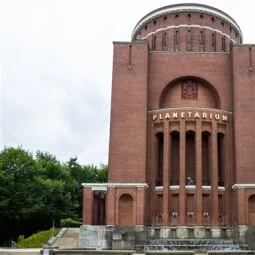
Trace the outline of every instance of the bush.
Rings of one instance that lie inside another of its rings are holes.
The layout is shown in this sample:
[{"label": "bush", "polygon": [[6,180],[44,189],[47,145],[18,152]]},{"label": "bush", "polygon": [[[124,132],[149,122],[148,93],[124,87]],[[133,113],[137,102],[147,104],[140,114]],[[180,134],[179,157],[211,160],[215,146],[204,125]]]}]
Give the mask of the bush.
[{"label": "bush", "polygon": [[22,235],[18,237],[17,243],[15,247],[18,248],[40,248],[53,236],[57,235],[57,234],[59,230],[53,229],[45,231],[41,231],[27,238],[23,238],[25,237]]},{"label": "bush", "polygon": [[66,218],[68,219],[61,219],[61,227],[73,227],[77,228],[81,226],[82,224],[81,222],[74,220],[70,218]]}]

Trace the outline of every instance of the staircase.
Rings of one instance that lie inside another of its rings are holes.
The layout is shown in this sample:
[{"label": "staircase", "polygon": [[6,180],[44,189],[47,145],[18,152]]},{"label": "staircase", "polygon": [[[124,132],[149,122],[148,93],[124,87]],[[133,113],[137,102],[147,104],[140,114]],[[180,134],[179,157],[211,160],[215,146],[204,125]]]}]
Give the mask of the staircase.
[{"label": "staircase", "polygon": [[57,247],[60,249],[73,248],[77,248],[78,246],[79,237],[79,233],[80,229],[78,228],[67,228],[64,233],[63,233],[61,237],[58,237],[55,241],[55,242],[50,246]]}]

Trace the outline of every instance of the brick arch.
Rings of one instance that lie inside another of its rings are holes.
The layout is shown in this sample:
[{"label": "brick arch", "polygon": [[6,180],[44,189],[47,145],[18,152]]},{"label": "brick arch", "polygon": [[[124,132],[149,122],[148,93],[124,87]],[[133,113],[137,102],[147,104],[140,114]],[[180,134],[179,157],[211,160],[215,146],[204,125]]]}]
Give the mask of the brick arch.
[{"label": "brick arch", "polygon": [[214,86],[207,81],[201,78],[193,76],[183,76],[185,77],[180,77],[172,81],[165,87],[161,93],[159,101],[159,108],[165,108],[188,107],[199,107],[216,109],[220,109],[220,98],[218,93]]},{"label": "brick arch", "polygon": [[125,194],[120,195],[119,199],[118,208],[118,225],[123,226],[133,226],[135,225],[134,218],[134,200],[132,195],[127,193],[123,193]]},{"label": "brick arch", "polygon": [[248,202],[248,224],[254,226],[255,224],[255,194],[254,194],[250,196],[249,195]]}]

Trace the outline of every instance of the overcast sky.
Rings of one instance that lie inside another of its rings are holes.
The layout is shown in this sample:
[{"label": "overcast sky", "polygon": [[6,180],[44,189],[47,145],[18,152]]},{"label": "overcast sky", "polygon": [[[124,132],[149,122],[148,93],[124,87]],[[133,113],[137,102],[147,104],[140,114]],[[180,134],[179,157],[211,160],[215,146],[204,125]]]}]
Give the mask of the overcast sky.
[{"label": "overcast sky", "polygon": [[[21,145],[30,151],[43,150],[55,154],[58,159],[66,161],[72,156],[78,156],[80,163],[85,164],[92,163],[97,164],[101,162],[107,163],[108,158],[109,127],[112,66],[112,41],[129,41],[134,27],[138,20],[150,11],[166,5],[192,1],[152,0],[93,0],[0,0],[0,116],[1,120],[0,133],[0,147]],[[255,43],[255,31],[254,26],[255,0],[234,1],[230,0],[197,0],[196,2],[213,6],[226,12],[234,18],[241,27],[244,37],[244,43]]]}]

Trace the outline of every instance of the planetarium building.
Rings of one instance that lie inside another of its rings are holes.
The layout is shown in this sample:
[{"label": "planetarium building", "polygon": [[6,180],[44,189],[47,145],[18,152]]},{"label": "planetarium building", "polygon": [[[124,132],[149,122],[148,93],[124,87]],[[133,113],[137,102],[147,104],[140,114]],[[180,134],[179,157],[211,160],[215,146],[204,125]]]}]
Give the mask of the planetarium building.
[{"label": "planetarium building", "polygon": [[147,238],[156,234],[170,238],[208,237],[213,238],[227,237],[235,239],[242,243],[247,242],[247,232],[250,226],[255,226],[255,56],[255,46],[242,44],[243,36],[240,28],[234,19],[224,12],[209,6],[198,4],[176,4],[157,9],[144,16],[134,28],[130,42],[114,42],[110,134],[108,183],[101,184],[83,183],[84,206],[83,211],[83,227],[92,229],[94,225],[115,228],[132,228],[136,231],[146,231]]}]

